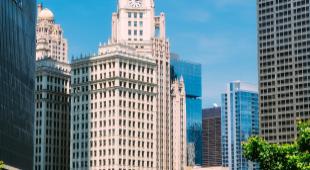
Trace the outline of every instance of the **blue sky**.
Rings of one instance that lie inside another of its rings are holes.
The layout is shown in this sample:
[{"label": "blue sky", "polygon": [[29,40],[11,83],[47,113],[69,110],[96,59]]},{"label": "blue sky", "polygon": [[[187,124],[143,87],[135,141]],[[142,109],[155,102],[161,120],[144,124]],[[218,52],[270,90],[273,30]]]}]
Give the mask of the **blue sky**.
[{"label": "blue sky", "polygon": [[[257,63],[256,0],[160,0],[156,0],[156,9],[157,13],[162,11],[166,13],[167,21],[167,32],[171,45],[171,52],[177,53],[184,59],[202,64],[203,70],[203,107],[209,107],[216,103],[220,105],[220,94],[224,92],[228,82],[235,80],[239,80],[251,83],[257,84]],[[116,0],[38,0],[38,2],[43,2],[44,6],[52,10],[55,14],[56,22],[62,25],[65,35],[69,43],[69,57],[87,53],[95,53],[100,42],[106,42],[110,36],[111,32],[111,15],[116,9]]]}]

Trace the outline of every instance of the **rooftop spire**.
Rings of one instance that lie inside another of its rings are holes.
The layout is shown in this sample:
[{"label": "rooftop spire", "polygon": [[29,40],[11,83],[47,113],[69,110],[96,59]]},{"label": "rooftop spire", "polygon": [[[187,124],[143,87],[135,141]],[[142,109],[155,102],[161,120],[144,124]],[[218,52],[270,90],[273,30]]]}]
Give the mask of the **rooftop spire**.
[{"label": "rooftop spire", "polygon": [[38,14],[42,11],[43,8],[43,4],[41,3],[40,2],[37,6],[37,10]]}]

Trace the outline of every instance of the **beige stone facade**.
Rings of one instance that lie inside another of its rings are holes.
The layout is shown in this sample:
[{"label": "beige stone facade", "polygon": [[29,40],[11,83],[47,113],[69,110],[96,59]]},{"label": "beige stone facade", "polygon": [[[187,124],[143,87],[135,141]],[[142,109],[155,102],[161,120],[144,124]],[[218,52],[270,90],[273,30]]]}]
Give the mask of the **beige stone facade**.
[{"label": "beige stone facade", "polygon": [[171,117],[172,123],[172,132],[171,137],[172,137],[171,141],[172,145],[171,147],[172,149],[171,154],[172,152],[172,169],[175,170],[184,170],[186,166],[187,162],[187,156],[186,158],[187,153],[186,144],[186,100],[185,87],[184,82],[182,76],[180,80],[176,80],[172,83],[171,88],[171,107],[172,119]]},{"label": "beige stone facade", "polygon": [[[155,5],[153,0],[119,0],[117,6],[117,12],[112,14],[112,35],[108,43],[99,47],[98,54],[84,58],[73,60],[72,64],[71,139],[70,169],[115,170],[167,170],[183,168],[186,163],[186,146],[185,140],[186,136],[184,119],[186,114],[184,83],[179,83],[174,95],[171,97],[170,70],[170,46],[165,34],[165,15],[155,16]],[[178,150],[177,155],[172,154],[173,150]],[[173,133],[174,121],[177,129]],[[179,139],[174,142],[173,134]],[[177,105],[176,110],[170,107]],[[171,99],[176,99],[174,103],[171,103]],[[173,116],[172,111],[179,115]]]},{"label": "beige stone facade", "polygon": [[229,170],[229,168],[228,167],[224,167],[216,166],[214,167],[206,167],[208,168],[202,167],[186,167],[186,169],[184,170]]},{"label": "beige stone facade", "polygon": [[55,21],[54,14],[47,8],[43,8],[42,4],[38,4],[38,13],[36,31],[36,58],[37,60],[41,59],[45,57],[48,57],[61,62],[67,62],[68,60],[68,48],[67,41],[63,36],[64,34],[62,29],[60,25],[55,23]]},{"label": "beige stone facade", "polygon": [[37,39],[36,62],[35,101],[36,105],[35,109],[34,140],[34,170],[61,169],[69,169],[70,139],[70,73],[71,69],[70,66],[67,62],[67,41],[63,38],[60,26],[54,23],[54,15],[48,8],[42,9],[42,4],[38,4],[38,8]]},{"label": "beige stone facade", "polygon": [[151,55],[156,62],[157,66],[157,74],[156,83],[158,87],[157,90],[157,108],[156,121],[157,131],[156,136],[157,160],[156,167],[160,170],[172,169],[171,140],[171,131],[172,125],[170,109],[170,47],[169,42],[166,37],[166,25],[165,15],[163,12],[158,16],[155,15],[155,4],[154,0],[119,0],[117,13],[114,13],[112,17],[112,34],[111,41],[114,43],[124,43],[134,48],[141,54]]},{"label": "beige stone facade", "polygon": [[34,170],[43,170],[56,168],[57,169],[68,169],[69,167],[70,125],[70,65],[66,63],[62,63],[49,58],[46,58],[36,61],[36,82],[35,101],[36,105],[35,109],[34,142]]},{"label": "beige stone facade", "polygon": [[71,159],[70,169],[91,169],[95,170],[122,169],[145,169],[156,170],[156,164],[156,93],[157,89],[156,82],[156,64],[155,60],[148,56],[144,56],[137,53],[134,48],[125,45],[117,44],[110,44],[100,47],[100,52],[98,56],[94,56],[84,59],[74,60],[72,64],[72,81],[71,146]]}]

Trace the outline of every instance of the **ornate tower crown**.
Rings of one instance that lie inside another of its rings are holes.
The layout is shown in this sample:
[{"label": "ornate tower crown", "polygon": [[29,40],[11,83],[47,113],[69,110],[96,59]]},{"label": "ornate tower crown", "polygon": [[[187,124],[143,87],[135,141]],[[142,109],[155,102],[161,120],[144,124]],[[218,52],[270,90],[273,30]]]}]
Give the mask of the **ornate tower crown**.
[{"label": "ornate tower crown", "polygon": [[118,0],[118,7],[119,9],[128,8],[126,9],[131,8],[154,8],[154,0]]},{"label": "ornate tower crown", "polygon": [[163,12],[158,16],[155,15],[155,9],[154,0],[118,0],[118,7],[117,12],[113,13],[112,18],[112,30],[111,43],[118,43],[127,44],[135,48],[139,51],[143,53],[151,53],[152,47],[152,42],[155,38],[159,38],[165,41],[165,16]]}]

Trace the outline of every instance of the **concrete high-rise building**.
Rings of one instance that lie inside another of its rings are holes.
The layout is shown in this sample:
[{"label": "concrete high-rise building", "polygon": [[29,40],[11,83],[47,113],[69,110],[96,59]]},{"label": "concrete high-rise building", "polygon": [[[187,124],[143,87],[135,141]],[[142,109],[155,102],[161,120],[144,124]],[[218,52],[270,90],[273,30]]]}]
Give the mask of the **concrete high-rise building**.
[{"label": "concrete high-rise building", "polygon": [[274,143],[289,143],[294,141],[297,137],[297,121],[310,119],[310,103],[309,96],[310,90],[309,81],[310,71],[309,73],[310,49],[310,0],[287,0],[283,1],[273,0],[257,0],[258,28],[259,75],[260,107],[260,135],[268,141]]},{"label": "concrete high-rise building", "polygon": [[225,167],[229,167],[230,170],[244,170],[242,169],[253,170],[258,169],[258,164],[247,160],[243,157],[242,146],[242,142],[247,140],[250,136],[259,134],[259,119],[258,96],[257,86],[237,81],[228,84],[226,91],[226,93],[222,94],[221,116],[222,156],[222,165]]},{"label": "concrete high-rise building", "polygon": [[171,145],[170,147],[171,131],[170,96],[170,47],[169,42],[166,38],[166,30],[165,26],[166,22],[164,13],[162,13],[158,16],[155,15],[155,4],[154,0],[118,0],[118,8],[116,13],[113,13],[112,20],[112,35],[111,39],[112,43],[124,43],[136,49],[137,52],[142,55],[151,55],[156,62],[157,66],[157,74],[156,83],[158,87],[157,90],[157,108],[156,121],[157,125],[156,140],[157,155],[156,168],[163,170],[171,169]]},{"label": "concrete high-rise building", "polygon": [[35,59],[35,34],[36,12],[36,1],[32,0],[22,3],[24,1],[2,0],[0,2],[0,81],[0,160],[4,161],[6,169],[10,168],[10,169],[14,168],[26,170],[31,170],[33,167],[33,139],[34,107],[34,95]]},{"label": "concrete high-rise building", "polygon": [[182,77],[184,78],[186,94],[186,111],[187,141],[187,145],[188,152],[187,157],[188,161],[187,162],[189,166],[200,165],[202,164],[202,135],[201,137],[202,129],[202,99],[201,101],[202,93],[201,68],[201,64],[190,62],[183,60],[176,54],[171,54],[171,80]]},{"label": "concrete high-rise building", "polygon": [[36,64],[36,91],[35,95],[36,101],[34,141],[34,170],[61,169],[69,169],[70,127],[70,65],[56,61],[50,58],[45,58],[37,61]]},{"label": "concrete high-rise building", "polygon": [[212,108],[204,109],[202,115],[202,166],[207,167],[220,166],[222,165],[221,140],[221,108],[219,107],[216,107]]},{"label": "concrete high-rise building", "polygon": [[[75,59],[72,64],[72,72],[71,139],[70,169],[145,169],[168,170],[173,168],[173,144],[173,116],[171,111],[176,110],[171,108],[170,60],[169,44],[165,32],[165,15],[155,16],[155,7],[154,0],[119,0],[117,12],[112,14],[112,35],[109,43],[99,47],[98,54],[82,59]],[[177,108],[183,108],[185,103]],[[180,155],[184,154],[179,149]]]},{"label": "concrete high-rise building", "polygon": [[42,4],[38,4],[37,30],[36,71],[36,89],[35,98],[36,98],[34,142],[34,170],[63,169],[69,169],[70,145],[70,66],[67,62],[67,41],[63,37],[63,32],[60,26],[55,24],[53,13],[48,8],[42,9]]},{"label": "concrete high-rise building", "polygon": [[207,168],[203,167],[188,167],[184,170],[228,170],[230,169],[226,167],[222,167],[219,166],[215,167],[205,167]]},{"label": "concrete high-rise building", "polygon": [[180,80],[175,80],[172,82],[171,89],[171,106],[172,112],[171,110],[172,116],[172,136],[171,134],[172,140],[171,138],[172,144],[172,169],[175,170],[184,170],[187,165],[187,153],[186,144],[187,146],[186,139],[186,97],[184,81],[183,77],[181,77]]},{"label": "concrete high-rise building", "polygon": [[100,47],[98,56],[82,59],[73,60],[72,65],[72,75],[71,136],[71,146],[70,169],[146,169],[155,170],[156,168],[156,109],[156,64],[155,60],[148,56],[138,54],[135,49],[125,45],[119,44],[109,44]]},{"label": "concrete high-rise building", "polygon": [[44,9],[42,4],[38,4],[38,13],[36,31],[36,59],[38,60],[47,57],[62,62],[68,62],[68,49],[67,40],[63,37],[64,33],[60,25],[55,23],[54,15],[49,9],[45,8]]}]

